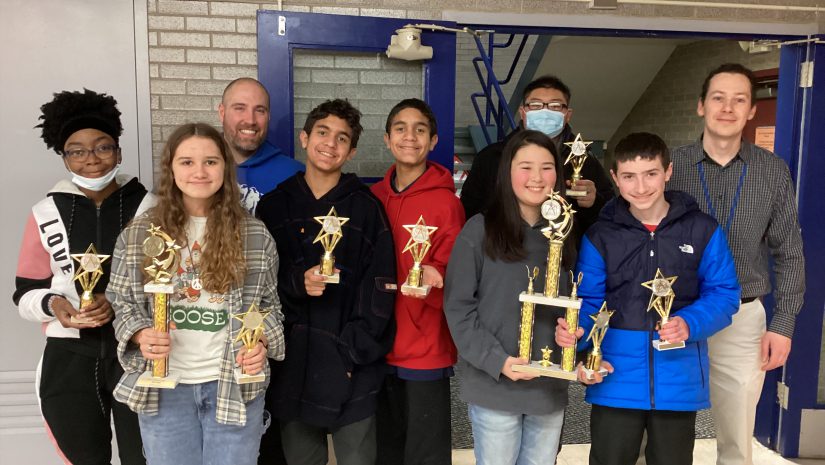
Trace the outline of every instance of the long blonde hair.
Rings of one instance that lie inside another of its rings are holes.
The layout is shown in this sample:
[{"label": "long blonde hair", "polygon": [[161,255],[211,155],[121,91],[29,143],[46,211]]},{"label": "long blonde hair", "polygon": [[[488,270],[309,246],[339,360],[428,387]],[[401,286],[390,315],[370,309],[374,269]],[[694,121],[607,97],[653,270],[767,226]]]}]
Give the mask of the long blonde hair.
[{"label": "long blonde hair", "polygon": [[225,163],[222,187],[212,197],[212,201],[208,211],[202,256],[198,266],[204,288],[210,292],[225,293],[234,285],[238,285],[242,283],[246,270],[246,265],[243,247],[245,221],[249,214],[240,204],[240,193],[236,178],[236,169],[234,161],[221,134],[210,125],[203,123],[190,123],[178,127],[168,139],[162,154],[159,186],[157,190],[158,202],[151,212],[152,221],[163,228],[179,244],[184,245],[188,240],[185,230],[189,216],[184,207],[182,193],[174,180],[172,165],[175,153],[182,142],[192,137],[202,137],[212,140],[218,148]]}]

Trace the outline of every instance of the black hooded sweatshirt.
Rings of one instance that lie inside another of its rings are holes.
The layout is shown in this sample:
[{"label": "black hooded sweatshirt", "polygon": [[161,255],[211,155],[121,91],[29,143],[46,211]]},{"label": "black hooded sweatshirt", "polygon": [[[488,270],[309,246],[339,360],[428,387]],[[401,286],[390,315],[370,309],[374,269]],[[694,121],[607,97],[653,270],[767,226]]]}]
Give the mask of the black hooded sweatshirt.
[{"label": "black hooded sweatshirt", "polygon": [[[283,422],[297,420],[320,427],[336,428],[362,420],[374,414],[377,406],[376,397],[386,372],[385,355],[391,350],[395,329],[393,317],[396,273],[392,233],[380,202],[354,174],[342,174],[338,184],[318,200],[305,182],[304,172],[299,172],[262,198],[255,213],[265,224],[275,239],[280,260],[278,290],[285,316],[286,356],[283,362],[274,363],[272,382],[268,391],[275,415]],[[313,243],[322,225],[314,218],[326,216],[333,206],[339,217],[350,219],[342,225],[343,237],[334,249],[335,265],[340,271],[340,284],[328,284],[320,297],[307,296],[304,282],[304,271],[319,264],[323,249],[320,243]]]}]

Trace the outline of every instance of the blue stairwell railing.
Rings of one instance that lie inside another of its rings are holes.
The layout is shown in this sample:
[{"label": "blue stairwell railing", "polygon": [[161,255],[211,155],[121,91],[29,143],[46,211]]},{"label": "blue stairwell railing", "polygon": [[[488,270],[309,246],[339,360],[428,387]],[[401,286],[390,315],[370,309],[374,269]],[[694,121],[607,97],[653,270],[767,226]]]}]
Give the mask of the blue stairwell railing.
[{"label": "blue stairwell railing", "polygon": [[[529,36],[524,34],[512,62],[506,78],[500,81],[496,77],[493,67],[494,49],[499,48],[506,48],[512,45],[516,34],[509,34],[508,40],[503,43],[494,43],[494,33],[490,32],[488,38],[488,51],[486,51],[478,35],[473,36],[480,56],[473,59],[473,65],[482,88],[482,92],[472,93],[470,99],[487,143],[491,144],[494,140],[490,133],[489,127],[493,122],[497,130],[495,140],[502,140],[506,134],[505,123],[509,125],[509,129],[515,129],[516,125],[513,114],[510,110],[500,85],[507,84],[511,79]],[[478,102],[479,98],[485,98],[486,102],[483,116]],[[482,73],[479,63],[483,63],[487,73],[486,82]],[[493,96],[493,90],[496,94],[498,105],[494,105],[496,101]]]}]

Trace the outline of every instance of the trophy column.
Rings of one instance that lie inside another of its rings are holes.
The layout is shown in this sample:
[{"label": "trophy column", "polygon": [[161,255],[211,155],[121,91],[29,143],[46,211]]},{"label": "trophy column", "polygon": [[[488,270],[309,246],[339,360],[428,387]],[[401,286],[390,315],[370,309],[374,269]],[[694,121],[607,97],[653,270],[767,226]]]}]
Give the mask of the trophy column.
[{"label": "trophy column", "polygon": [[[143,243],[143,250],[145,255],[150,258],[152,264],[144,269],[152,280],[144,286],[144,293],[153,294],[153,329],[158,332],[168,333],[169,329],[168,296],[174,292],[174,287],[171,282],[172,273],[177,267],[179,260],[178,250],[180,246],[176,245],[170,236],[160,229],[152,224],[148,230],[149,236]],[[143,373],[139,378],[136,386],[172,389],[178,384],[180,374],[168,372],[168,358],[153,360],[151,370]]]},{"label": "trophy column", "polygon": [[[577,327],[578,310],[582,303],[575,295],[575,289],[571,297],[560,297],[558,293],[563,241],[570,233],[573,225],[572,216],[575,212],[567,201],[557,192],[553,191],[542,205],[541,212],[543,217],[548,220],[548,226],[542,229],[542,233],[549,239],[549,246],[545,279],[545,287],[543,295],[533,293],[532,282],[538,273],[535,267],[532,275],[528,275],[529,282],[527,291],[520,294],[519,299],[522,303],[522,313],[519,337],[519,357],[530,360],[532,343],[535,304],[550,306],[568,309],[565,317],[576,321]],[[531,361],[526,365],[513,365],[513,371],[569,380],[576,380],[576,374],[572,365],[566,370],[550,361],[550,349],[546,346],[542,351],[542,361]],[[575,349],[567,357],[573,362],[575,357]],[[578,285],[574,281],[574,288]]]}]

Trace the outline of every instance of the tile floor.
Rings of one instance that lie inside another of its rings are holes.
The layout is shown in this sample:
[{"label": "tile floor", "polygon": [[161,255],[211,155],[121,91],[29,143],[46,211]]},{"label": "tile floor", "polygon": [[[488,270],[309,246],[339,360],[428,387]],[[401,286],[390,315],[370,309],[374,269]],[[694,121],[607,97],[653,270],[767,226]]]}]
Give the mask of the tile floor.
[{"label": "tile floor", "polygon": [[[785,459],[773,451],[754,441],[754,465],[825,465],[825,459]],[[558,465],[584,465],[588,464],[589,444],[564,445],[558,459]],[[716,457],[716,446],[715,439],[700,439],[696,441],[694,452],[694,465],[714,465]],[[453,450],[453,465],[475,465],[473,451],[469,449]]]}]

